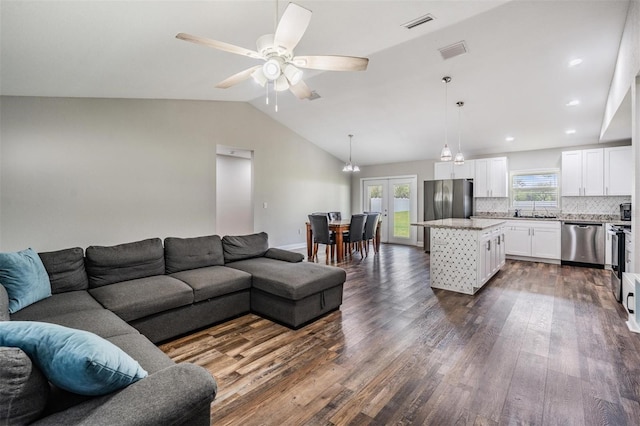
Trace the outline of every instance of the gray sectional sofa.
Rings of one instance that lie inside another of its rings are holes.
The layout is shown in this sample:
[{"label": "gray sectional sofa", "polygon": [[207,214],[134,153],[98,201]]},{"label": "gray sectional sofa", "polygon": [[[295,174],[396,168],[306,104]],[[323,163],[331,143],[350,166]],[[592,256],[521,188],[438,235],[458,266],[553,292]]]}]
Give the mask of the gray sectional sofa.
[{"label": "gray sectional sofa", "polygon": [[[216,381],[206,369],[190,364],[176,364],[154,344],[249,312],[256,313],[296,329],[339,307],[342,302],[342,290],[346,275],[343,269],[305,262],[300,254],[268,247],[267,235],[262,233],[244,236],[177,238],[153,239],[107,247],[93,245],[85,250],[75,248],[38,254],[49,276],[52,295],[9,315],[7,291],[0,284],[0,320],[45,322],[92,332],[114,344],[136,360],[149,375],[121,390],[99,397],[81,396],[58,388],[45,381],[47,388],[25,393],[23,400],[16,398],[14,409],[22,404],[29,415],[15,422],[42,425],[112,425],[121,424],[144,425],[210,425],[210,405],[217,391]],[[36,406],[29,411],[29,404],[43,404],[34,396],[48,393],[40,412]],[[16,356],[15,348],[0,348],[0,356]],[[0,383],[0,397],[6,394],[6,383]],[[0,378],[7,375],[0,361]],[[6,420],[0,408],[0,423]],[[24,363],[30,364],[29,358],[24,354]]]}]

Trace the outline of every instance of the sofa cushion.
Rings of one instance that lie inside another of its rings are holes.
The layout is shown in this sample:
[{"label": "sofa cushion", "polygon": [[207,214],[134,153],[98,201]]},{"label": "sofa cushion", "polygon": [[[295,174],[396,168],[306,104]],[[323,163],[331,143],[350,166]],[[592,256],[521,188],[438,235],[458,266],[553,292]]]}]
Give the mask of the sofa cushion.
[{"label": "sofa cushion", "polygon": [[67,391],[84,395],[103,395],[125,387],[147,376],[147,372],[132,358],[114,344],[92,333],[52,324],[29,321],[11,321],[0,323],[0,346],[8,346],[19,347],[38,365],[46,377],[55,385]]},{"label": "sofa cushion", "polygon": [[159,238],[111,246],[91,246],[86,249],[86,266],[89,277],[89,288],[95,288],[114,283],[165,274],[164,255],[164,249]]},{"label": "sofa cushion", "polygon": [[304,262],[298,263],[289,263],[263,257],[230,263],[228,267],[239,269],[252,274],[252,287],[291,300],[299,300],[332,287],[343,284],[346,279],[346,272],[340,268]]},{"label": "sofa cushion", "polygon": [[15,347],[0,347],[0,425],[17,425],[28,424],[39,417],[46,405],[49,394],[49,386],[48,382],[40,370],[33,363],[24,351]]},{"label": "sofa cushion", "polygon": [[31,248],[17,252],[9,253],[0,253],[0,282],[7,291],[9,300],[9,312],[14,313],[25,307],[50,296],[51,294],[51,288],[48,276],[40,258]]},{"label": "sofa cushion", "polygon": [[250,289],[252,280],[251,275],[242,271],[221,266],[208,267],[178,272],[170,275],[184,282],[192,288],[194,293],[194,302],[198,302],[238,291]]},{"label": "sofa cushion", "polygon": [[164,240],[165,266],[167,274],[171,274],[176,272],[193,269],[219,265],[224,265],[224,257],[221,239],[218,235],[190,238],[181,238],[169,237]]},{"label": "sofa cushion", "polygon": [[294,263],[300,262],[305,259],[303,254],[302,254],[286,250],[275,248],[269,248],[263,257]]},{"label": "sofa cushion", "polygon": [[261,233],[239,236],[224,236],[222,239],[225,263],[262,256],[268,251],[268,235],[262,231]]},{"label": "sofa cushion", "polygon": [[121,282],[88,290],[104,307],[112,311],[126,321],[130,321],[193,303],[193,290],[185,283],[169,276],[160,275],[156,276]]},{"label": "sofa cushion", "polygon": [[53,294],[61,293],[69,291],[84,290],[88,289],[88,279],[85,268],[84,254],[82,248],[77,247],[51,252],[43,252],[38,254],[48,274],[51,286],[51,290]]},{"label": "sofa cushion", "polygon": [[71,328],[74,328],[91,332],[103,338],[109,338],[115,336],[129,334],[140,334],[137,330],[114,313],[102,307],[99,309],[69,312],[41,319],[39,321],[55,324]]},{"label": "sofa cushion", "polygon": [[29,306],[10,316],[12,320],[46,321],[47,318],[71,312],[105,309],[85,290],[55,294],[35,304]]}]

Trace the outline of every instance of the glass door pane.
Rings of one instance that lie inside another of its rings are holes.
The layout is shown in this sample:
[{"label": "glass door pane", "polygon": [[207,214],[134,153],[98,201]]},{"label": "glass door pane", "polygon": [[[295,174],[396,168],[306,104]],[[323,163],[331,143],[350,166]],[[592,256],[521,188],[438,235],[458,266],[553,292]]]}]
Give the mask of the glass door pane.
[{"label": "glass door pane", "polygon": [[389,236],[388,241],[393,243],[408,244],[416,244],[417,240],[417,228],[409,224],[417,220],[417,178],[393,178],[389,180],[389,194],[391,195],[388,206]]},{"label": "glass door pane", "polygon": [[393,238],[410,238],[410,187],[408,183],[396,183],[392,184],[393,194],[393,212],[392,216],[393,224]]},{"label": "glass door pane", "polygon": [[363,192],[364,196],[363,203],[363,211],[372,212],[380,212],[382,221],[380,229],[382,242],[387,242],[388,235],[387,228],[387,205],[388,203],[386,194],[387,194],[388,183],[387,180],[370,180],[364,181]]}]

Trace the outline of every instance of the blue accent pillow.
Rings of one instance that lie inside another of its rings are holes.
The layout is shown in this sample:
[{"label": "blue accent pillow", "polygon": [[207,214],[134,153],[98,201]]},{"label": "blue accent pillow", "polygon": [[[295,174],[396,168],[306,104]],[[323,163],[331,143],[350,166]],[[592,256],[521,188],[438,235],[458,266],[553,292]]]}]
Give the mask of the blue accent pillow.
[{"label": "blue accent pillow", "polygon": [[27,321],[0,322],[0,346],[17,347],[24,351],[40,369],[51,383],[67,391],[83,395],[104,395],[125,387],[148,375],[138,362],[112,343],[92,333],[47,323]]},{"label": "blue accent pillow", "polygon": [[10,253],[0,253],[0,282],[5,288],[9,297],[9,312],[14,313],[27,306],[51,296],[51,286],[47,272],[38,254],[30,248],[22,251]]}]

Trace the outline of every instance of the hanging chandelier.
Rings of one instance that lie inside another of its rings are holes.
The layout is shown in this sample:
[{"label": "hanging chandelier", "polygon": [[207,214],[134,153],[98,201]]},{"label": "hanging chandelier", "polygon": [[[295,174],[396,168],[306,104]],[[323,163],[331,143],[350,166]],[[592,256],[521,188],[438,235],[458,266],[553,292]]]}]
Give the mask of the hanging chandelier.
[{"label": "hanging chandelier", "polygon": [[342,171],[345,172],[359,172],[360,168],[356,165],[352,163],[352,139],[353,135],[349,133],[348,138],[349,136],[349,160],[345,165]]},{"label": "hanging chandelier", "polygon": [[453,157],[452,158],[452,153],[448,145],[448,131],[447,112],[448,96],[447,87],[451,80],[451,77],[446,76],[441,79],[445,84],[445,107],[444,111],[445,115],[445,144],[441,151],[440,161],[451,161]]}]

